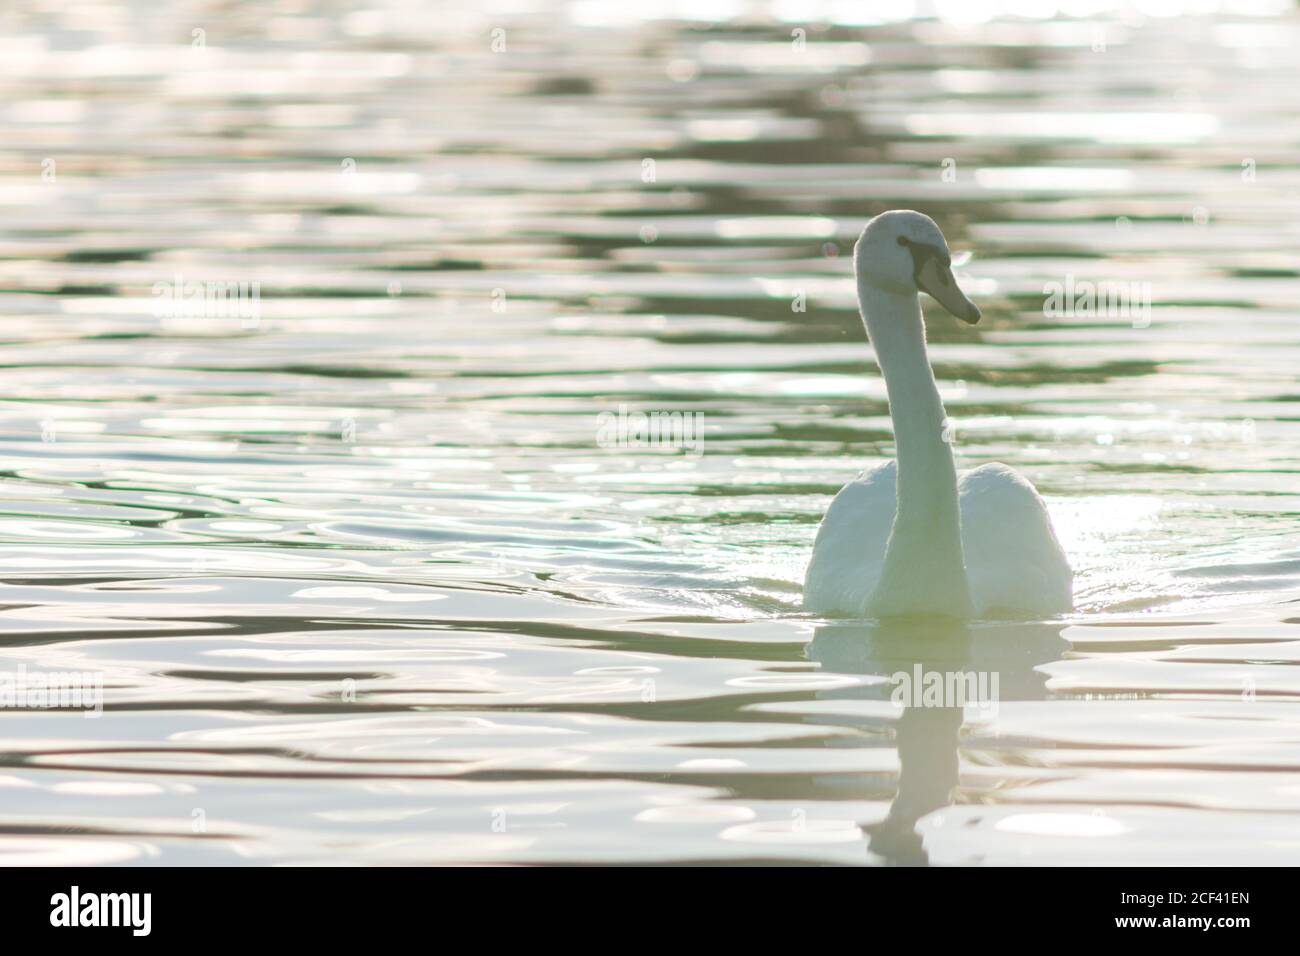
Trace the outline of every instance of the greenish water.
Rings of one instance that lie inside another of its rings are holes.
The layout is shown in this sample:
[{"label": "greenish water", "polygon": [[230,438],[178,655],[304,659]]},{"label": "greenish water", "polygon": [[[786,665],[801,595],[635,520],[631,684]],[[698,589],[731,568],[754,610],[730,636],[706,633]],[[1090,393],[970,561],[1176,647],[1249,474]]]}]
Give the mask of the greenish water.
[{"label": "greenish water", "polygon": [[[103,716],[24,705],[0,709],[0,862],[231,864],[497,862],[1293,863],[1300,847],[1300,437],[1296,18],[1287,6],[1261,16],[803,24],[739,3],[658,20],[588,3],[424,8],[392,2],[359,13],[345,4],[193,5],[193,14],[106,2],[0,17],[0,366],[0,671],[90,673],[104,681]],[[893,451],[885,394],[856,312],[849,252],[867,217],[896,206],[926,211],[973,260],[959,271],[986,318],[972,330],[933,309],[930,347],[964,468],[997,459],[1022,470],[1044,494],[1077,573],[1078,613],[1054,622],[979,622],[964,630],[823,620],[800,612],[800,584],[819,519],[839,486]],[[917,668],[998,677],[988,706],[894,706],[892,675]],[[629,447],[602,427],[655,411],[703,425],[689,447]],[[1049,289],[1121,288],[1132,309],[1054,309]],[[257,300],[213,299],[208,282],[257,283]]]}]

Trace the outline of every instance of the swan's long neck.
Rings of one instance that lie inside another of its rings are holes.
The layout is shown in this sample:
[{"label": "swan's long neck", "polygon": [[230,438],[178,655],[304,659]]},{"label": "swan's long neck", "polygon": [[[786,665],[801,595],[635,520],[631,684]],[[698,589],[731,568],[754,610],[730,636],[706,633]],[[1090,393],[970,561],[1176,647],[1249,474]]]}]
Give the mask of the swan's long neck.
[{"label": "swan's long neck", "polygon": [[963,560],[956,472],[950,444],[945,438],[945,412],[927,355],[923,323],[917,293],[895,294],[859,281],[859,294],[867,332],[886,383],[897,451],[897,506],[881,575],[865,609],[873,615],[936,614],[963,617],[970,615],[969,589]]}]

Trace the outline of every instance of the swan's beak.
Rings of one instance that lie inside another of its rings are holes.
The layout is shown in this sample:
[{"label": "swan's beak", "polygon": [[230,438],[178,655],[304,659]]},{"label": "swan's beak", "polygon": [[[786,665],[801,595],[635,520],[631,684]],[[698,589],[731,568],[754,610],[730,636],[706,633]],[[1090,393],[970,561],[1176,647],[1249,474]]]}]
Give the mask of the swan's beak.
[{"label": "swan's beak", "polygon": [[916,275],[917,286],[937,301],[946,311],[966,323],[976,324],[981,318],[981,311],[962,291],[957,284],[950,265],[935,257],[928,257]]}]

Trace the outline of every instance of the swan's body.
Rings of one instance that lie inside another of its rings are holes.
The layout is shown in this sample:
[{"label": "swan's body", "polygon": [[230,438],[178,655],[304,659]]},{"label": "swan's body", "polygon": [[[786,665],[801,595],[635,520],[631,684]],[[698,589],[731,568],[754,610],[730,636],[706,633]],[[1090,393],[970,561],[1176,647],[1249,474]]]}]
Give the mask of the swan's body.
[{"label": "swan's body", "polygon": [[[1056,541],[1045,506],[1030,483],[1004,464],[985,464],[960,476],[957,484],[960,514],[960,531],[972,610],[979,616],[1018,611],[1039,615],[1052,615],[1071,608],[1071,572],[1067,561]],[[881,576],[887,542],[895,514],[897,465],[893,460],[866,471],[837,494],[821,525],[807,578],[805,605],[815,611],[868,616],[867,600]],[[928,591],[924,577],[919,583]]]},{"label": "swan's body", "polygon": [[886,382],[899,458],[867,471],[837,493],[821,524],[805,580],[804,605],[811,611],[867,617],[932,614],[963,618],[1013,613],[1049,616],[1072,608],[1072,571],[1053,531],[1045,504],[1029,482],[1005,465],[989,463],[957,478],[943,407],[927,356],[917,289],[923,288],[954,314],[973,325],[980,312],[956,286],[945,241],[933,221],[917,212],[897,211],[878,216],[869,223],[855,249],[855,267],[864,322]]}]

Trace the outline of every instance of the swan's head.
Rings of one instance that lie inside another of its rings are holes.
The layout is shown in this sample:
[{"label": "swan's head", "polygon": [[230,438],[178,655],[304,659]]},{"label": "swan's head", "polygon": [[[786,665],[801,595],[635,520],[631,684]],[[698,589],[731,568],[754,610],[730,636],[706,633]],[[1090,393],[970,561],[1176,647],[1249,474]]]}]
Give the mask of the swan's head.
[{"label": "swan's head", "polygon": [[948,312],[968,324],[977,323],[981,316],[980,310],[959,288],[952,272],[952,257],[944,237],[936,223],[926,215],[910,210],[893,210],[878,215],[867,224],[855,247],[855,268],[860,281],[886,291],[902,294],[924,291],[937,301]]}]

